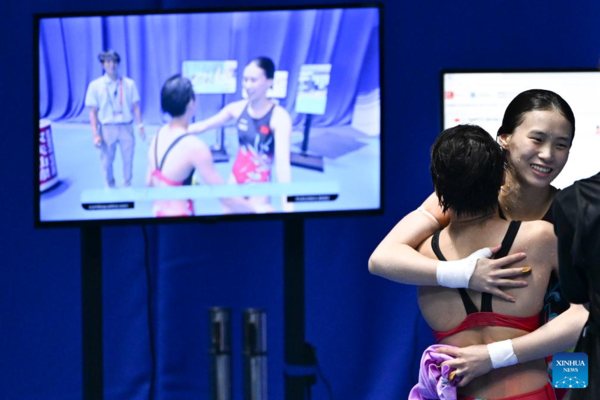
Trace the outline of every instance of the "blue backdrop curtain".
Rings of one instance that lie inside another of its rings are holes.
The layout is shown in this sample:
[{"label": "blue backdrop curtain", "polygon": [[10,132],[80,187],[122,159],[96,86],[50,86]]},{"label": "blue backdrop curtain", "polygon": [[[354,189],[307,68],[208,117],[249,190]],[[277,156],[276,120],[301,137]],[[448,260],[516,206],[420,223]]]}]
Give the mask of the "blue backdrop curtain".
[{"label": "blue backdrop curtain", "polygon": [[[326,114],[312,119],[316,126],[344,125],[350,123],[356,94],[379,88],[378,17],[376,10],[353,9],[339,10],[279,11],[129,16],[52,18],[41,21],[39,53],[40,65],[40,114],[42,118],[86,122],[90,119],[84,105],[85,92],[90,81],[102,74],[101,64],[97,60],[98,53],[105,49],[115,49],[121,56],[121,73],[135,80],[138,85],[145,122],[161,124],[160,93],[162,85],[170,76],[181,72],[182,62],[188,60],[238,60],[238,78],[237,93],[226,95],[225,102],[241,99],[241,78],[244,66],[257,56],[268,56],[275,62],[277,69],[289,71],[288,96],[280,102],[290,113],[295,123],[301,122],[303,116],[293,112],[301,64],[333,64]],[[200,95],[201,105],[197,113],[198,118],[208,117],[222,106],[222,96]]]},{"label": "blue backdrop curtain", "polygon": [[[448,68],[490,69],[593,68],[599,62],[600,2],[568,2],[553,0],[486,2],[407,2],[385,0],[385,68],[384,163],[385,213],[377,217],[322,218],[306,220],[307,340],[316,345],[321,367],[332,386],[335,400],[379,400],[404,399],[415,380],[417,355],[432,339],[419,316],[415,289],[368,275],[366,262],[371,252],[393,225],[432,192],[428,169],[429,149],[440,129],[439,71]],[[133,4],[121,0],[89,1],[0,1],[0,36],[3,41],[0,69],[2,84],[0,155],[3,161],[0,228],[0,398],[24,400],[81,400],[81,350],[80,235],[78,229],[33,229],[35,154],[38,121],[33,118],[34,29],[33,12],[71,12],[168,7],[211,7],[212,2],[193,0],[146,0]],[[208,398],[207,307],[216,305],[233,307],[236,400],[241,400],[241,311],[246,307],[262,307],[268,311],[269,357],[269,396],[276,400],[283,399],[282,223],[278,221],[249,221],[217,224],[188,224],[150,227],[149,259],[152,275],[152,314],[157,370],[154,400]],[[140,226],[104,228],[104,299],[105,389],[110,400],[148,399],[152,375],[143,236]],[[158,110],[158,99],[143,92],[160,88],[164,80],[156,74],[160,66],[169,62],[162,54],[151,60],[141,50],[119,49],[116,41],[128,36],[106,30],[99,18],[93,34],[80,26],[78,33],[92,44],[79,64],[69,66],[63,55],[69,41],[60,36],[46,37],[40,57],[47,64],[56,53],[62,57],[53,68],[46,68],[41,113],[55,119],[86,118],[81,103],[83,93],[66,95],[78,84],[82,92],[89,81],[102,73],[95,56],[107,44],[122,52],[124,71],[138,81],[145,111]],[[261,0],[257,5],[299,5],[301,0]],[[373,83],[362,76],[356,90],[367,94]],[[314,388],[314,399],[329,398],[321,381]],[[228,8],[248,6],[245,0],[228,0],[221,3]],[[538,27],[554,27],[551,41]],[[291,49],[300,38],[285,34]],[[248,36],[235,36],[241,50]],[[140,70],[152,71],[154,78],[140,76]],[[273,52],[275,61],[285,67],[284,59]],[[162,33],[149,42],[158,47]],[[78,76],[76,84],[67,82],[66,77]],[[236,29],[244,28],[246,21],[236,21]],[[367,56],[363,68],[376,62]],[[59,89],[62,97],[48,96]]]}]

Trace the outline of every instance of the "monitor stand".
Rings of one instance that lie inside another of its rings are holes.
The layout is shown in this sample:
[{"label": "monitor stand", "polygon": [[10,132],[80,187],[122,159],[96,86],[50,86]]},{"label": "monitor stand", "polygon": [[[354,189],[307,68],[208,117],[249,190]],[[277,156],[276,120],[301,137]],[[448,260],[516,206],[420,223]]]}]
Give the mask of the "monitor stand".
[{"label": "monitor stand", "polygon": [[82,312],[82,399],[87,400],[102,400],[104,395],[103,388],[103,324],[102,291],[102,227],[81,227],[81,290]]},{"label": "monitor stand", "polygon": [[[216,138],[215,145],[211,146],[211,150],[213,158],[213,162],[217,163],[220,162],[229,162],[229,156],[226,150],[225,145],[225,127],[223,126],[216,134]],[[226,94],[224,92],[222,95],[222,103],[221,110],[226,106],[225,102],[225,98]]]},{"label": "monitor stand", "polygon": [[284,220],[284,356],[285,400],[303,400],[310,397],[311,386],[316,383],[316,358],[313,348],[305,340],[305,268],[304,257],[305,253],[304,238],[304,220],[300,217],[291,217]]},{"label": "monitor stand", "polygon": [[291,164],[297,166],[315,170],[320,172],[324,172],[324,165],[323,156],[311,153],[308,149],[308,145],[310,133],[312,118],[312,114],[307,114],[306,116],[303,139],[302,148],[300,153],[296,153],[292,152],[290,155],[290,160]]},{"label": "monitor stand", "polygon": [[[313,348],[305,340],[305,271],[304,220],[300,217],[292,217],[284,220],[284,348],[285,400],[303,400],[310,397],[311,386],[316,383],[316,360]],[[102,227],[83,227],[81,231],[82,327],[82,354],[83,400],[103,400],[103,328],[102,289]]]}]

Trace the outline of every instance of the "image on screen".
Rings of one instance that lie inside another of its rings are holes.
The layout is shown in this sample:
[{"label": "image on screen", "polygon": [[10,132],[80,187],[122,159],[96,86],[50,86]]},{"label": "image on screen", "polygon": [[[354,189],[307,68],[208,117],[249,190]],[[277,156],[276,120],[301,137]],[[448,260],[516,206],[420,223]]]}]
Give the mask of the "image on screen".
[{"label": "image on screen", "polygon": [[296,111],[300,113],[323,115],[326,111],[328,87],[331,77],[331,64],[313,64],[311,65],[303,65],[301,68],[298,85],[298,91],[296,101]]},{"label": "image on screen", "polygon": [[190,80],[196,94],[216,94],[235,93],[237,82],[237,71],[238,65],[237,60],[227,60],[223,61],[184,61],[182,67],[182,75]]},{"label": "image on screen", "polygon": [[444,72],[442,76],[443,129],[466,123],[479,125],[495,137],[502,120],[504,112],[509,103],[517,94],[530,89],[546,89],[557,93],[569,103],[575,115],[576,127],[575,135],[567,164],[552,184],[558,188],[565,188],[577,180],[589,177],[600,171],[600,159],[596,153],[600,146],[600,77],[600,71],[587,70],[587,71],[468,72]]},{"label": "image on screen", "polygon": [[[381,99],[380,9],[371,5],[334,8],[279,10],[184,12],[113,15],[37,15],[36,102],[36,138],[39,142],[36,222],[41,225],[84,223],[88,221],[133,221],[163,218],[280,214],[380,211],[381,207]],[[290,154],[306,151],[324,158],[322,172],[290,163]],[[304,149],[306,120],[310,127],[308,149]]]}]

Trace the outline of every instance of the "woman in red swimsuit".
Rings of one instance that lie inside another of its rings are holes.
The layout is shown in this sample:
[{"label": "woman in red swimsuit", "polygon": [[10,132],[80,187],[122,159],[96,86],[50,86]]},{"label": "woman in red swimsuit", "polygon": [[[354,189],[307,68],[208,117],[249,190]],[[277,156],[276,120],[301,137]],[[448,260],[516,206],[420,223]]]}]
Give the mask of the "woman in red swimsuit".
[{"label": "woman in red swimsuit", "polygon": [[[275,71],[275,65],[271,59],[264,57],[258,57],[252,61],[244,68],[243,77],[243,86],[248,96],[247,99],[230,103],[214,116],[202,121],[189,125],[188,132],[196,133],[222,126],[232,119],[236,121],[238,132],[239,146],[230,181],[238,184],[268,182],[273,180],[273,165],[277,182],[286,183],[291,181],[290,148],[290,141],[292,129],[291,119],[286,109],[272,102],[267,96],[267,92],[272,85]],[[249,200],[261,211],[273,211],[269,197],[253,197]],[[281,200],[283,212],[293,211],[293,205],[283,196]]]},{"label": "woman in red swimsuit", "polygon": [[[150,144],[148,155],[148,167],[147,182],[148,186],[161,187],[190,185],[195,171],[204,183],[210,185],[224,184],[223,180],[214,167],[211,152],[204,142],[187,132],[189,122],[194,113],[195,107],[195,96],[191,82],[186,78],[176,75],[169,79],[164,85],[161,92],[161,105],[164,111],[171,115],[172,119],[170,123],[161,128]],[[154,204],[154,214],[158,217],[190,216],[195,214],[192,199],[180,200],[157,200]],[[231,199],[220,199],[223,206],[227,210],[233,210],[239,213],[250,213],[256,210],[247,200],[230,198]]]},{"label": "woman in red swimsuit", "polygon": [[[498,132],[498,138],[507,158],[506,178],[498,197],[497,204],[504,217],[510,220],[534,221],[548,218],[551,214],[550,207],[557,189],[551,186],[551,182],[560,172],[566,163],[574,135],[575,123],[573,112],[567,103],[557,94],[546,90],[530,90],[520,94],[509,104]],[[392,280],[410,284],[438,286],[438,260],[425,257],[414,249],[441,227],[448,225],[450,215],[444,214],[435,193],[424,202],[422,207],[403,218],[384,239],[373,253],[369,261],[369,270],[373,273]],[[519,361],[536,359],[565,350],[588,316],[579,307],[572,307],[534,332],[513,341],[513,347]],[[505,292],[501,288],[518,288],[528,284],[525,279],[511,279],[523,275],[521,268],[501,268],[524,258],[526,254],[516,253],[498,260],[470,258],[471,276],[462,287],[489,293],[505,300],[515,301],[515,295]],[[451,351],[456,358],[451,364],[463,378],[460,385],[464,385],[474,378],[490,371],[492,367],[486,346],[475,346]],[[483,244],[487,246],[494,245],[494,241]]]}]

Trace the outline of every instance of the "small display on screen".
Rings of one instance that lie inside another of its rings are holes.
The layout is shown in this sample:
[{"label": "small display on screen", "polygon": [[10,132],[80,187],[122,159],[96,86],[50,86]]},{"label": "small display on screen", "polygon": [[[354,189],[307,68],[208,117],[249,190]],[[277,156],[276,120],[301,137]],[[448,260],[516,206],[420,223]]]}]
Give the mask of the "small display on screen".
[{"label": "small display on screen", "polygon": [[[36,221],[37,225],[83,224],[87,221],[135,221],[164,218],[278,214],[377,211],[381,209],[381,146],[380,7],[355,5],[287,10],[197,11],[116,15],[36,15],[37,48],[36,123],[37,159]],[[301,151],[307,142],[309,152],[323,157],[324,169],[319,171],[290,163],[290,156]],[[307,113],[312,115],[310,137],[303,136]]]},{"label": "small display on screen", "polygon": [[552,184],[558,188],[567,187],[577,180],[589,177],[600,171],[600,159],[596,153],[600,146],[600,81],[600,71],[582,71],[468,72],[444,72],[443,77],[443,125],[444,129],[460,124],[469,123],[479,125],[495,137],[500,126],[506,108],[512,99],[521,92],[531,89],[543,89],[552,91],[560,95],[571,107],[575,116],[576,131],[567,164]]},{"label": "small display on screen", "polygon": [[184,61],[182,67],[182,75],[191,80],[195,94],[218,94],[235,93],[237,84],[237,72],[238,64],[236,60],[228,60],[224,61]]},{"label": "small display on screen", "polygon": [[331,64],[314,64],[310,65],[302,65],[298,80],[298,89],[296,101],[296,112],[300,113],[322,115],[326,112],[328,88],[331,74]]}]

